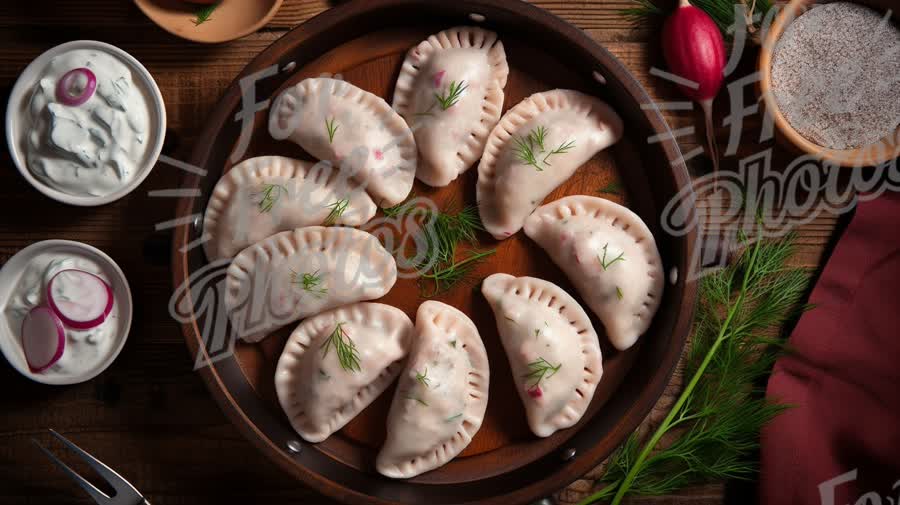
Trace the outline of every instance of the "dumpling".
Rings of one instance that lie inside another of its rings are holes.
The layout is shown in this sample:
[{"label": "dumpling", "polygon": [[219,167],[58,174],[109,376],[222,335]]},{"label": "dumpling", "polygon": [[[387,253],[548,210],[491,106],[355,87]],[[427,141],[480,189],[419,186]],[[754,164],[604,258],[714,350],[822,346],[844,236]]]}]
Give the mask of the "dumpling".
[{"label": "dumpling", "polygon": [[518,232],[527,217],[555,189],[598,152],[617,142],[622,137],[623,127],[621,119],[608,105],[596,98],[576,91],[558,89],[531,95],[508,111],[490,134],[478,170],[476,194],[482,221],[487,231],[500,241]]},{"label": "dumpling", "polygon": [[466,315],[451,306],[435,301],[426,301],[420,305],[416,315],[415,334],[408,362],[400,377],[397,389],[387,418],[387,440],[376,458],[376,468],[383,475],[394,478],[409,478],[441,466],[459,454],[470,442],[482,423],[488,400],[489,372],[488,360],[485,348],[475,325]]},{"label": "dumpling", "polygon": [[410,193],[416,173],[417,158],[415,140],[406,122],[381,98],[344,81],[328,78],[308,78],[282,92],[276,99],[269,116],[269,133],[276,140],[290,139],[319,160],[328,160],[337,163],[365,188],[379,206],[386,207],[398,204]]},{"label": "dumpling", "polygon": [[602,198],[583,196],[569,196],[540,207],[525,221],[525,233],[542,247],[576,287],[586,303],[602,322],[611,343],[619,350],[629,349],[648,328],[661,300],[664,282],[662,263],[653,235],[641,218],[627,208]]},{"label": "dumpling", "polygon": [[275,387],[279,402],[297,433],[306,440],[313,443],[321,442],[344,426],[384,391],[400,372],[411,343],[413,324],[404,312],[394,307],[377,303],[357,303],[328,311],[305,320],[292,332],[278,361],[275,376]]},{"label": "dumpling", "polygon": [[368,222],[376,212],[376,205],[359,185],[347,179],[328,162],[312,163],[279,156],[262,156],[245,160],[235,166],[216,183],[205,212],[203,229],[209,240],[204,244],[206,255],[210,261],[222,258],[230,258],[248,246],[278,232],[311,225],[334,224],[357,226]]},{"label": "dumpling", "polygon": [[581,419],[591,401],[602,374],[602,361],[598,338],[588,316],[575,299],[558,286],[548,281],[530,277],[515,277],[499,272],[488,277],[482,283],[482,292],[493,310],[501,340],[507,355],[520,397],[524,403],[530,428],[537,436],[546,437],[561,429],[573,426]]},{"label": "dumpling", "polygon": [[341,305],[379,298],[387,293],[396,281],[397,270],[394,258],[370,233],[352,228],[311,226],[275,234],[245,249],[234,258],[226,273],[225,306],[231,320],[235,336],[249,342],[259,341],[272,331],[300,319]]},{"label": "dumpling", "polygon": [[420,159],[417,169],[417,178],[431,186],[446,186],[473,165],[481,155],[489,134],[500,118],[509,70],[503,46],[495,33],[476,27],[457,27],[442,31],[429,37],[407,53],[396,84],[392,106],[413,128]]}]

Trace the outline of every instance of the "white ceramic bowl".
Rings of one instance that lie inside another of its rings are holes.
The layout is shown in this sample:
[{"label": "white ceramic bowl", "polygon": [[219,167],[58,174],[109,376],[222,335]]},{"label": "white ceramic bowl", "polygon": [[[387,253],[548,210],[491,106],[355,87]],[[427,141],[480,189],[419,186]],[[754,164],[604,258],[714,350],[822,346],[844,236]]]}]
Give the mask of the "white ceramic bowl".
[{"label": "white ceramic bowl", "polygon": [[[4,264],[0,272],[0,350],[12,366],[23,375],[37,382],[52,385],[66,385],[84,382],[94,378],[108,368],[120,353],[127,339],[132,321],[133,307],[131,292],[125,275],[116,263],[107,255],[95,247],[78,242],[65,240],[46,240],[29,245],[20,251]],[[18,330],[11,329],[5,313],[12,292],[18,283],[26,268],[38,254],[46,252],[63,253],[68,251],[84,256],[96,262],[112,285],[115,301],[119,306],[120,326],[116,342],[99,366],[76,375],[53,375],[31,372],[25,358]]]},{"label": "white ceramic bowl", "polygon": [[[147,69],[131,55],[119,48],[103,42],[88,40],[77,40],[58,45],[44,52],[30,63],[20,75],[13,88],[9,98],[5,123],[7,143],[12,158],[23,177],[39,191],[56,200],[68,204],[79,206],[95,206],[107,204],[123,197],[139,186],[148,175],[158,160],[164,141],[166,126],[166,114],[163,98],[155,81]],[[150,109],[149,114],[154,136],[146,156],[146,162],[138,171],[132,180],[114,192],[101,196],[72,195],[49,186],[34,175],[28,168],[24,151],[25,141],[28,125],[23,121],[27,116],[26,111],[32,95],[33,87],[53,57],[75,49],[94,49],[104,51],[118,58],[132,69],[135,80],[146,92]]]}]

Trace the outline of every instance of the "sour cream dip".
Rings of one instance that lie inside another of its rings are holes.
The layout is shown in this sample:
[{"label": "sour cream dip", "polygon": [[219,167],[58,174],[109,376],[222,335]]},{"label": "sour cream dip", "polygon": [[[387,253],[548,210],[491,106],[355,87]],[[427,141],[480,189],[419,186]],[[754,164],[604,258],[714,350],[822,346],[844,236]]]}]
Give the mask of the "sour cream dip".
[{"label": "sour cream dip", "polygon": [[[132,314],[131,296],[123,274],[111,259],[97,249],[77,242],[51,240],[34,244],[24,249],[5,264],[0,274],[0,348],[14,367],[33,380],[50,384],[70,384],[85,381],[97,375],[109,366],[122,348],[129,332]],[[31,368],[26,354],[23,331],[23,321],[35,308],[51,308],[49,286],[53,285],[53,294],[58,300],[75,294],[84,299],[83,286],[73,285],[70,272],[84,272],[95,276],[112,288],[112,306],[102,322],[89,328],[81,329],[68,324],[62,325],[65,338],[62,354],[52,365],[40,371]]]},{"label": "sour cream dip", "polygon": [[22,172],[38,189],[59,200],[78,205],[98,205],[124,196],[145,178],[159,156],[165,131],[165,110],[159,90],[149,73],[137,60],[115,46],[93,41],[75,41],[51,49],[33,61],[20,76],[11,95],[7,115],[7,137],[13,157]]}]

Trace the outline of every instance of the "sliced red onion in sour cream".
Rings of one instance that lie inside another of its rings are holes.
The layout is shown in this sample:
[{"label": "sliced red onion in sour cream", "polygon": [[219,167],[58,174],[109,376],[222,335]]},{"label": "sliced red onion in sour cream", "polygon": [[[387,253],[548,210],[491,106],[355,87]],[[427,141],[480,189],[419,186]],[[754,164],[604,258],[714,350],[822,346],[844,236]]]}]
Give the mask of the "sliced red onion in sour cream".
[{"label": "sliced red onion in sour cream", "polygon": [[73,269],[66,269],[55,274],[48,284],[47,289],[49,304],[53,311],[66,326],[76,329],[90,329],[103,323],[112,310],[114,301],[112,288],[101,278],[91,273]]},{"label": "sliced red onion in sour cream", "polygon": [[41,373],[57,362],[63,355],[66,339],[65,330],[61,321],[50,308],[43,306],[33,308],[28,312],[23,320],[21,333],[24,353],[29,369],[34,373]]},{"label": "sliced red onion in sour cream", "polygon": [[69,71],[60,78],[57,84],[56,93],[58,100],[65,105],[72,106],[78,106],[86,102],[94,93],[97,86],[97,82],[95,74],[89,69],[85,67],[81,67]]}]

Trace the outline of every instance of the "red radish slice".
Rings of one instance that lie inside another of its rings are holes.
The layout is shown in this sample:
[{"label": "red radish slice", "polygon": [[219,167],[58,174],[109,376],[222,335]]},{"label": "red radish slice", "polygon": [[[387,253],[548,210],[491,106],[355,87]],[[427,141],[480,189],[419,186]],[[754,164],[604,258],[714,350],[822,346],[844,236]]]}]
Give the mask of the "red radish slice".
[{"label": "red radish slice", "polygon": [[21,328],[23,348],[28,366],[33,373],[41,373],[57,362],[63,355],[66,340],[64,327],[61,321],[50,308],[41,306],[33,309],[25,316]]},{"label": "red radish slice", "polygon": [[66,326],[76,329],[90,329],[103,323],[113,308],[113,293],[111,288],[103,279],[91,273],[79,270],[69,269],[58,272],[49,282],[47,292],[50,306],[55,313]]}]

